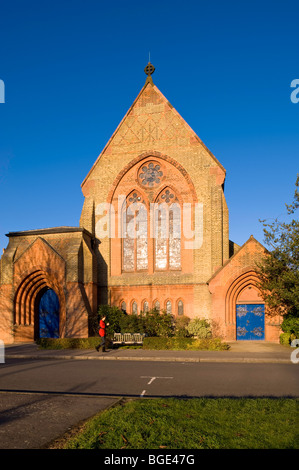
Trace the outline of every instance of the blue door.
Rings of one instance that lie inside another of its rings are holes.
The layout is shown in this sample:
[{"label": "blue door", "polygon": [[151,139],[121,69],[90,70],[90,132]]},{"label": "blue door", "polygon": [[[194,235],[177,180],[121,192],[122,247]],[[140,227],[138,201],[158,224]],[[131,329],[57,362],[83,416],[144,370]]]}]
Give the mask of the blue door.
[{"label": "blue door", "polygon": [[54,290],[48,289],[42,296],[39,303],[39,311],[38,309],[39,317],[39,338],[59,338],[59,300],[57,295]]},{"label": "blue door", "polygon": [[237,336],[237,340],[264,340],[265,334],[264,335],[265,312],[265,308],[264,304],[241,304],[236,306],[236,318]]}]

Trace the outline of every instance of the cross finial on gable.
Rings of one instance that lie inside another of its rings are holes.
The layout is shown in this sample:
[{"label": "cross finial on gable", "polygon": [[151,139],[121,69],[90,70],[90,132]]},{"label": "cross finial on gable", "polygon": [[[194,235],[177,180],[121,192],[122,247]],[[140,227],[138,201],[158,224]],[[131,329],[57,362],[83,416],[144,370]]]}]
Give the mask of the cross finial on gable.
[{"label": "cross finial on gable", "polygon": [[144,70],[144,71],[147,76],[146,83],[149,82],[153,84],[152,78],[151,76],[154,72],[155,71],[155,67],[149,61]]}]

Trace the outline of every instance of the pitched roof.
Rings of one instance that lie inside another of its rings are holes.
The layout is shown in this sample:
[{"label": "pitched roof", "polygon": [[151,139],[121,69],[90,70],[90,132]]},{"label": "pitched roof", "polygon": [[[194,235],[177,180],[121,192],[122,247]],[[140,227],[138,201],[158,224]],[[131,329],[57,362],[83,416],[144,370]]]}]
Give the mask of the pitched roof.
[{"label": "pitched roof", "polygon": [[266,248],[252,235],[251,235],[247,241],[238,249],[236,253],[235,253],[219,268],[216,271],[210,278],[207,282],[207,284],[209,284],[226,266],[231,263],[232,260],[240,255],[245,248],[250,242],[254,242],[257,246],[261,247],[264,252],[267,252]]},{"label": "pitched roof", "polygon": [[223,170],[224,174],[227,173],[225,169],[212,153],[201,140],[193,130],[169,102],[166,98],[153,82],[151,78],[152,77],[148,77],[144,85],[138,95],[129,109],[121,121],[109,140],[100,154],[80,186],[82,187],[93,171],[98,162],[103,154],[113,141],[119,130],[130,114],[132,114],[133,109],[136,107],[138,102],[145,97],[148,87],[151,87],[151,92],[155,92],[152,98],[161,101],[174,112],[181,121],[181,122],[192,135],[195,140],[204,148],[218,166]]}]

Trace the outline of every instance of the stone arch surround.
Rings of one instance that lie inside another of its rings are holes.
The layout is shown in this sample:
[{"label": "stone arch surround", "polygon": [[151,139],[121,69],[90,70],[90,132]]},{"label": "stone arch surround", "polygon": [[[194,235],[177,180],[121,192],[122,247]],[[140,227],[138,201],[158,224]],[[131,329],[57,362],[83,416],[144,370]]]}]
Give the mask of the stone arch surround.
[{"label": "stone arch surround", "polygon": [[48,271],[44,271],[40,267],[25,275],[17,287],[14,299],[14,311],[13,320],[16,330],[16,341],[18,337],[18,330],[22,330],[22,337],[24,333],[24,328],[28,329],[26,337],[28,335],[36,339],[36,325],[37,321],[36,314],[36,304],[39,297],[46,287],[54,290],[58,297],[60,306],[60,336],[62,336],[63,330],[65,323],[65,297],[62,289],[59,285],[54,275]]},{"label": "stone arch surround", "polygon": [[[113,232],[115,236],[109,239],[109,248],[113,262],[111,265],[110,276],[122,275],[121,256],[121,252],[122,240],[120,236],[119,221],[119,210],[122,205],[121,201],[134,191],[138,191],[145,202],[147,208],[150,208],[148,215],[148,231],[149,235],[148,244],[148,274],[154,274],[154,263],[153,215],[152,208],[157,198],[165,188],[171,188],[176,187],[175,192],[180,204],[185,203],[192,208],[197,202],[197,198],[194,186],[188,174],[180,164],[173,159],[156,151],[149,151],[138,156],[122,169],[114,181],[106,200],[106,204],[111,205],[110,223],[113,228]],[[154,159],[162,161],[166,172],[166,178],[153,188],[144,188],[138,181],[138,174],[143,163]],[[193,271],[193,250],[189,249],[182,252],[182,273]],[[194,221],[194,212],[192,209],[190,213],[191,217],[190,227],[193,227]],[[182,230],[182,246],[185,247],[185,234]],[[96,225],[100,221],[96,219]],[[171,184],[173,179],[176,183]]]},{"label": "stone arch surround", "polygon": [[140,163],[144,160],[152,158],[155,158],[163,160],[167,162],[177,169],[185,179],[188,184],[191,195],[192,193],[193,202],[198,202],[196,191],[191,178],[188,173],[179,162],[168,156],[157,151],[150,151],[142,154],[130,161],[120,172],[115,179],[112,185],[111,189],[108,194],[107,200],[108,204],[112,202],[115,192],[119,184],[127,172],[136,165],[136,173],[138,170],[138,163]]},{"label": "stone arch surround", "polygon": [[[258,275],[253,271],[247,271],[234,280],[230,285],[227,291],[226,297],[225,308],[225,320],[226,324],[231,324],[236,325],[236,317],[235,308],[238,298],[241,293],[245,289],[250,286],[258,291],[257,285],[258,281]],[[265,303],[262,300],[261,303]]]}]

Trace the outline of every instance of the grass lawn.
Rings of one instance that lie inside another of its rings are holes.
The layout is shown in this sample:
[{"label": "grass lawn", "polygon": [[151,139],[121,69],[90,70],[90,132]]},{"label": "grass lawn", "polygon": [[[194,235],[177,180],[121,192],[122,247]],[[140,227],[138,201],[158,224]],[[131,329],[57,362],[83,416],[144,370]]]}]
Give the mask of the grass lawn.
[{"label": "grass lawn", "polygon": [[[179,399],[168,398],[163,399],[150,399],[128,400],[99,414],[85,423],[76,434],[63,443],[63,448],[92,449],[271,449],[298,449],[298,400],[292,399],[275,399],[263,398],[229,399],[225,398]],[[62,447],[61,443],[55,447]]]}]

